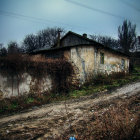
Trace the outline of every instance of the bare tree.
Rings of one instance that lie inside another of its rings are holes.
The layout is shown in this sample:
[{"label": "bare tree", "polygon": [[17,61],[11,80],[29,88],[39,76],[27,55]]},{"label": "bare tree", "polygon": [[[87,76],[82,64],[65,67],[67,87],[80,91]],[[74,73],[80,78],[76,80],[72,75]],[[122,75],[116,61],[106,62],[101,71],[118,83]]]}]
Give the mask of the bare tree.
[{"label": "bare tree", "polygon": [[8,54],[15,54],[20,53],[20,49],[17,43],[18,42],[15,42],[11,41],[8,45],[8,50],[7,48]]},{"label": "bare tree", "polygon": [[136,27],[135,23],[133,26],[132,23],[130,21],[124,20],[123,25],[118,27],[118,31],[119,43],[122,48],[124,51],[124,52],[128,54],[130,49],[134,49],[136,41]]},{"label": "bare tree", "polygon": [[24,47],[24,51],[27,53],[31,52],[36,49],[38,49],[38,47],[37,36],[32,34],[28,35],[27,35],[23,41],[23,45],[22,46]]},{"label": "bare tree", "polygon": [[2,45],[4,44],[0,43],[0,49],[4,46]]},{"label": "bare tree", "polygon": [[61,32],[61,38],[63,36],[65,32],[63,28],[55,27],[57,28],[49,28],[39,31],[38,36],[37,34],[38,38],[38,44],[39,48],[49,48],[53,46],[53,45],[57,43],[58,33],[59,32]]},{"label": "bare tree", "polygon": [[133,52],[139,52],[140,50],[140,36],[138,36],[136,40],[135,49],[133,49]]},{"label": "bare tree", "polygon": [[93,39],[93,40],[98,42],[104,45],[105,46],[109,47],[113,49],[118,49],[119,47],[119,45],[118,40],[117,40],[113,38],[108,36],[94,35],[90,35],[90,38]]},{"label": "bare tree", "polygon": [[31,52],[36,49],[45,48],[49,48],[53,46],[57,41],[58,35],[58,31],[61,31],[61,36],[63,36],[65,32],[63,28],[55,27],[57,28],[49,28],[42,30],[37,33],[37,35],[33,35],[33,34],[26,36],[23,42],[23,45],[26,53],[27,51],[27,53]]},{"label": "bare tree", "polygon": [[7,54],[7,49],[2,45],[4,44],[0,44],[0,56],[6,56]]}]

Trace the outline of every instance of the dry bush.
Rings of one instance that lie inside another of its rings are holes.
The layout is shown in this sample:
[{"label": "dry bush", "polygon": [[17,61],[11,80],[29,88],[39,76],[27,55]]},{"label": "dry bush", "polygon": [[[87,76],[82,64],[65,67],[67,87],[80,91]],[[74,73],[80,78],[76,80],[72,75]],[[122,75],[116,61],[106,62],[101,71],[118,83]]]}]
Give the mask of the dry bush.
[{"label": "dry bush", "polygon": [[[9,99],[5,99],[1,100],[0,107],[0,114],[4,113],[5,112],[11,112],[24,109],[24,108],[28,108],[31,106],[43,104],[48,103],[56,99],[54,97],[55,93],[59,93],[60,95],[64,92],[65,94],[71,88],[72,84],[71,76],[73,73],[73,66],[69,62],[64,59],[45,59],[44,57],[38,56],[34,56],[22,55],[16,54],[18,55],[9,55],[5,57],[0,58],[0,74],[4,76],[8,79],[10,79],[9,87],[11,85],[12,95],[15,93],[13,93],[14,83],[18,83],[17,84],[18,95],[20,95],[20,99],[19,97],[14,97]],[[31,91],[30,89],[29,97],[25,95],[21,96],[20,94],[19,85],[23,82],[22,78],[24,73],[28,73],[32,78],[32,79],[35,83],[35,87],[30,87]],[[52,81],[52,90],[43,92],[41,90],[41,86],[45,76],[50,76],[50,77]],[[30,97],[33,101],[31,103],[27,103],[23,101],[30,99]]]},{"label": "dry bush", "polygon": [[96,137],[98,139],[115,139],[119,140],[124,139],[131,139],[133,138],[135,133],[135,128],[134,130],[137,121],[139,121],[137,116],[134,116],[126,107],[119,105],[115,107],[110,107],[107,111],[103,112],[101,113],[103,114],[95,114],[96,121],[91,125],[95,126],[97,126],[93,128],[94,133],[94,137]]},{"label": "dry bush", "polygon": [[123,78],[128,75],[130,74],[123,72],[113,72],[113,73],[109,75],[112,79],[119,79]]},{"label": "dry bush", "polygon": [[46,61],[46,60],[45,56],[39,55],[34,55],[29,57],[30,61],[38,62],[42,61],[40,62]]},{"label": "dry bush", "polygon": [[[43,78],[47,75],[49,75],[51,78],[53,82],[53,90],[57,91],[58,93],[62,91],[68,91],[71,86],[71,80],[70,78],[73,73],[74,73],[73,66],[69,62],[64,59],[46,59],[46,58],[39,55],[35,56],[22,55],[19,54],[15,55],[9,55],[5,57],[0,58],[0,73],[4,76],[12,78],[10,79],[15,79],[12,77],[17,77],[18,82],[18,88],[21,81],[22,74],[27,73],[32,76],[33,79],[37,79],[38,83],[39,84],[42,78]],[[12,85],[11,86],[12,88]]]},{"label": "dry bush", "polygon": [[91,83],[95,85],[101,85],[99,84],[105,85],[103,84],[110,85],[112,84],[114,80],[118,79],[125,78],[126,74],[127,76],[128,74],[124,72],[114,72],[114,73],[107,75],[109,74],[103,73],[98,73],[95,77],[94,75],[90,75],[90,77],[86,84],[89,84],[90,86]]},{"label": "dry bush", "polygon": [[71,129],[66,131],[64,135],[61,138],[65,139],[69,137],[66,136],[71,136],[71,134],[75,134],[77,140],[119,140],[128,139],[126,140],[139,139],[140,137],[140,123],[139,110],[140,96],[137,96],[135,97],[123,100],[118,100],[114,101],[114,103],[110,105],[107,103],[106,102],[101,105],[106,105],[106,108],[101,108],[97,106],[97,108],[94,108],[95,112],[89,117],[89,120],[80,120],[77,124],[73,125]]},{"label": "dry bush", "polygon": [[139,114],[137,107],[138,104],[140,100],[140,97],[135,97],[128,99],[115,103],[115,105],[112,105],[100,112],[101,111],[94,113],[94,115],[95,121],[92,123],[93,129],[92,128],[93,133],[93,137],[95,137],[97,139],[113,139],[117,140],[128,139],[134,139],[137,137],[138,137],[138,126],[140,121]]},{"label": "dry bush", "polygon": [[16,55],[9,55],[5,57],[1,57],[0,60],[0,73],[4,76],[11,77],[16,76],[21,74],[25,71],[25,67],[26,63],[27,62],[23,61],[23,56],[19,54],[14,54]]}]

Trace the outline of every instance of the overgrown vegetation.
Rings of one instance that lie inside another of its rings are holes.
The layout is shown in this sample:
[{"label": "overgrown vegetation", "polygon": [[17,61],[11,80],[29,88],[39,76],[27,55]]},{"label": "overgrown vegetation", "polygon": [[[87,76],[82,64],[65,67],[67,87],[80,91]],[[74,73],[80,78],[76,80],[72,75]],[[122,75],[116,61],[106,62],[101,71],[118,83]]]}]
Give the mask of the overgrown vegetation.
[{"label": "overgrown vegetation", "polygon": [[[133,72],[129,74],[123,72],[115,73],[110,74],[112,75],[99,74],[96,76],[90,79],[89,82],[85,83],[82,87],[77,90],[75,90],[70,92],[70,96],[76,98],[80,96],[88,95],[94,93],[105,91],[109,91],[115,88],[122,86],[131,82],[133,82],[140,79],[140,68],[139,66],[135,66]],[[99,94],[95,94],[95,96],[97,95]]]},{"label": "overgrown vegetation", "polygon": [[53,99],[53,95],[49,94],[45,94],[45,92],[42,96],[42,93],[39,97],[37,94],[32,94],[21,96],[19,97],[21,98],[17,97],[5,98],[4,99],[0,101],[0,114],[6,113],[5,114],[9,113],[13,113],[26,109],[31,108],[29,107],[39,106],[43,104],[49,103],[56,100],[57,102],[57,98],[55,98],[55,95]]},{"label": "overgrown vegetation", "polygon": [[106,140],[104,139],[111,140],[121,140],[125,139],[129,140],[138,139],[140,138],[140,126],[139,109],[140,97],[137,93],[137,96],[130,97],[125,99],[117,99],[110,101],[102,102],[99,104],[95,105],[90,109],[92,110],[90,116],[88,113],[88,119],[79,120],[76,124],[72,125],[70,129],[67,129],[62,136],[57,139],[68,139],[68,136],[73,134],[76,138],[76,140],[94,140],[92,139],[99,140]]},{"label": "overgrown vegetation", "polygon": [[[113,89],[121,86],[130,82],[132,82],[136,81],[140,79],[140,67],[135,67],[134,71],[130,74],[120,73],[114,73],[108,76],[109,75],[100,74],[90,80],[90,82],[85,83],[83,86],[77,89],[69,89],[71,84],[68,81],[66,86],[66,83],[64,83],[66,79],[64,77],[62,84],[59,88],[60,92],[59,93],[54,92],[58,90],[57,86],[58,86],[62,83],[59,81],[59,85],[56,85],[54,87],[55,90],[51,92],[46,92],[39,94],[30,93],[29,95],[20,96],[20,98],[18,97],[13,97],[9,99],[4,98],[6,99],[1,100],[0,105],[0,114],[6,113],[10,113],[20,111],[26,109],[27,109],[33,106],[37,106],[53,102],[73,98],[78,98],[81,96],[83,96],[93,94],[95,97],[105,93],[110,93],[104,91],[109,91]],[[53,76],[57,76],[57,75],[61,76],[61,72],[65,71],[66,69],[59,67],[60,65],[60,63],[64,65],[66,64],[69,66],[64,60],[56,60],[51,63],[52,60],[49,60],[50,62],[46,64],[50,64],[52,69],[49,70],[55,70],[55,68],[61,69],[61,71],[57,71],[54,73],[53,74],[54,71],[51,71]],[[45,63],[37,63],[32,61],[32,64],[29,65],[32,66],[30,70],[33,70],[33,72],[37,72],[38,70],[38,73],[33,73],[36,74],[40,77],[37,78],[40,78],[42,71],[39,71],[39,66],[42,70],[43,68],[44,67],[46,69],[43,65]],[[67,94],[65,94],[65,92],[66,90]],[[56,78],[56,82],[58,82],[57,80]],[[67,89],[64,88],[68,87],[67,88]],[[42,64],[42,66],[40,65],[41,64]]]},{"label": "overgrown vegetation", "polygon": [[[58,101],[71,98],[77,98],[81,96],[89,95],[90,94],[94,94],[95,97],[99,95],[105,91],[110,91],[110,90],[131,82],[135,81],[139,79],[140,79],[140,67],[135,67],[132,73],[131,74],[127,74],[122,72],[118,73],[112,73],[111,75],[99,74],[96,76],[92,78],[82,86],[79,88],[75,89],[71,88],[72,86],[71,79],[71,75],[75,73],[74,72],[72,65],[70,63],[63,59],[45,59],[42,57],[30,57],[27,55],[21,55],[17,54],[17,55],[13,54],[15,55],[9,55],[6,57],[1,57],[0,60],[0,72],[2,75],[7,77],[11,79],[11,88],[13,93],[13,83],[15,79],[14,79],[16,76],[17,83],[17,87],[20,87],[19,86],[22,81],[22,77],[25,72],[32,76],[33,79],[37,79],[37,82],[35,87],[36,89],[31,90],[29,95],[23,95],[21,96],[19,92],[19,88],[17,88],[19,93],[20,97],[13,97],[9,99],[6,98],[1,100],[0,105],[0,113],[4,113],[17,112],[17,111],[29,108],[32,106],[37,106],[48,103],[56,101]],[[52,84],[52,91],[41,92],[40,89],[41,80],[44,76],[45,75],[50,75],[53,83]]]},{"label": "overgrown vegetation", "polygon": [[[27,73],[37,80],[37,81],[39,85],[40,80],[46,75],[48,75],[51,77],[53,86],[52,89],[53,87],[54,92],[63,92],[63,91],[67,92],[67,91],[71,85],[70,77],[73,73],[73,68],[71,64],[67,61],[64,59],[46,59],[41,57],[39,60],[33,60],[32,57],[31,57],[27,55],[22,55],[16,54],[18,55],[9,55],[6,57],[0,58],[0,73],[4,76],[8,77],[12,79],[15,77],[17,78],[17,86],[18,88],[22,78],[23,73]],[[13,89],[13,79],[12,82],[11,86]]]},{"label": "overgrown vegetation", "polygon": [[[42,57],[35,59],[34,58],[27,55],[22,55],[16,54],[18,55],[13,54],[15,55],[9,55],[6,57],[1,57],[0,60],[0,73],[4,76],[9,79],[12,91],[12,95],[14,94],[13,91],[13,84],[16,80],[17,85],[18,95],[21,97],[13,97],[9,99],[3,99],[0,103],[0,113],[6,112],[10,112],[20,110],[24,108],[29,108],[30,106],[39,105],[43,104],[48,103],[52,100],[54,95],[57,94],[63,93],[67,93],[72,84],[71,83],[71,76],[73,73],[73,68],[71,64],[67,61],[63,59],[46,59]],[[20,93],[19,86],[22,82],[22,78],[24,73],[28,73],[32,78],[32,79],[36,79],[35,87],[31,90],[29,95],[27,96],[28,95],[21,96]],[[42,93],[40,88],[42,83],[41,82],[41,81],[44,76],[44,75],[48,75],[51,77],[52,83],[52,91],[47,91]],[[49,94],[52,93],[54,94]]]}]

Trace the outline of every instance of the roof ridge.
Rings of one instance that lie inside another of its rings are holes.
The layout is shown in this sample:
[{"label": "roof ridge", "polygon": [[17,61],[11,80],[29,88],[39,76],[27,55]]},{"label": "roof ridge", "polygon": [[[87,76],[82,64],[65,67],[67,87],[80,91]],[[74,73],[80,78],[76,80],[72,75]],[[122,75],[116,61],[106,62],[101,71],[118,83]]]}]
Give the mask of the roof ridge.
[{"label": "roof ridge", "polygon": [[88,38],[89,37],[84,37],[83,35],[76,33],[72,31],[68,31],[67,34],[70,33],[71,33],[80,37],[88,40],[93,42],[97,42],[93,40]]},{"label": "roof ridge", "polygon": [[[64,39],[67,35],[72,34],[73,34],[81,38],[86,40],[87,41],[94,43],[95,44],[102,45],[104,45],[98,42],[83,36],[79,34],[72,31],[68,31],[60,40],[60,41]],[[56,43],[50,48],[54,48],[55,47],[57,43]]]}]

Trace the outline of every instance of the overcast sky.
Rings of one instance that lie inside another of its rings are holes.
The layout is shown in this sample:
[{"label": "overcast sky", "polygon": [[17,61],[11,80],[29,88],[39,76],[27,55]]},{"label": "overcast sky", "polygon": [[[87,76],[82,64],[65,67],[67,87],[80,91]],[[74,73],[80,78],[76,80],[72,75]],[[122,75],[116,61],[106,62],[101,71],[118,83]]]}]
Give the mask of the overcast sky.
[{"label": "overcast sky", "polygon": [[10,41],[17,41],[19,44],[23,40],[25,36],[32,33],[36,33],[40,30],[49,27],[64,27],[67,31],[71,30],[72,31],[80,34],[87,33],[87,34],[106,35],[111,36],[117,38],[117,30],[118,26],[122,24],[124,19],[129,19],[132,23],[137,25],[137,34],[140,35],[140,0],[0,0],[0,43],[4,43],[5,45]]}]

